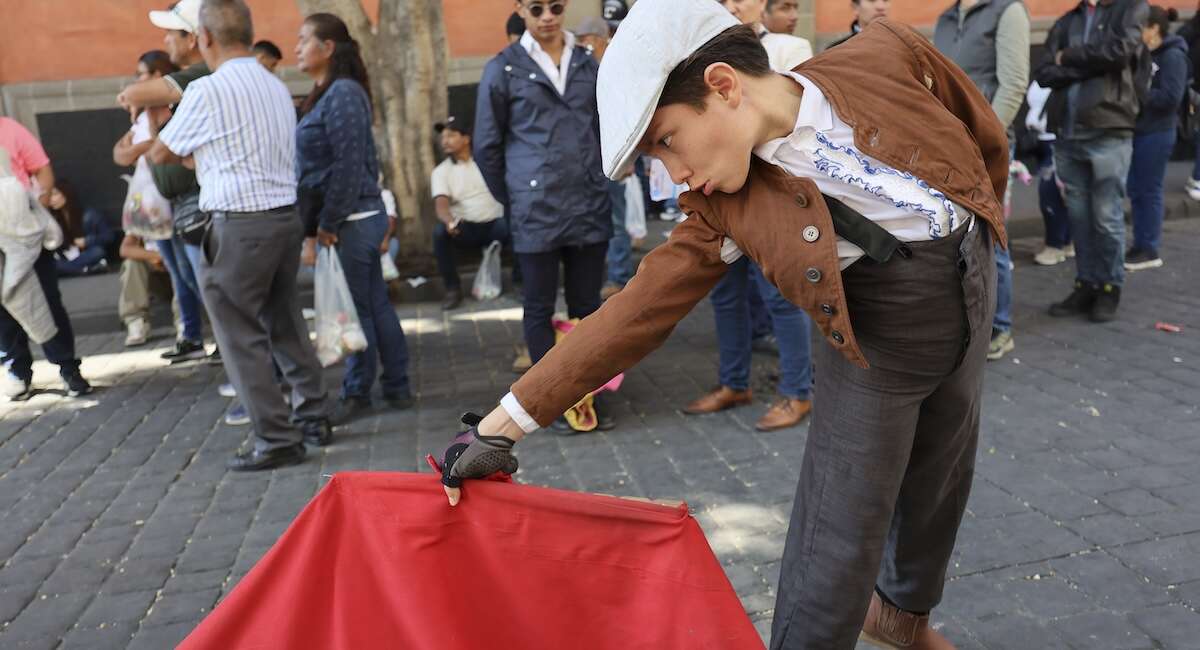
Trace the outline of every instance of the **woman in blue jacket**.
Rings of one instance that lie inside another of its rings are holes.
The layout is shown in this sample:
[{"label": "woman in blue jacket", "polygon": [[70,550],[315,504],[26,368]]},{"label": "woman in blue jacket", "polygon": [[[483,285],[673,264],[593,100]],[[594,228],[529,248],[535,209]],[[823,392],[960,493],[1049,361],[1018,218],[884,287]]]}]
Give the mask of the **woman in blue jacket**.
[{"label": "woman in blue jacket", "polygon": [[1130,271],[1159,267],[1163,264],[1159,252],[1164,211],[1164,181],[1167,165],[1176,141],[1179,110],[1191,76],[1188,49],[1185,40],[1169,32],[1170,23],[1179,16],[1175,10],[1152,5],[1147,23],[1142,32],[1143,41],[1151,51],[1155,69],[1149,94],[1142,106],[1136,123],[1132,158],[1127,185],[1132,206],[1134,242],[1125,257],[1125,268]]},{"label": "woman in blue jacket", "polygon": [[378,183],[379,165],[373,138],[371,100],[367,73],[358,48],[343,21],[332,14],[320,13],[306,17],[296,49],[299,68],[313,78],[316,86],[303,103],[297,131],[298,190],[302,215],[315,221],[320,245],[336,247],[368,345],[367,349],[348,357],[339,406],[333,421],[344,422],[371,410],[370,392],[376,376],[376,358],[381,362],[383,398],[390,408],[402,409],[411,406],[406,340],[398,318],[389,301],[382,273],[380,248],[388,231],[388,219]]}]

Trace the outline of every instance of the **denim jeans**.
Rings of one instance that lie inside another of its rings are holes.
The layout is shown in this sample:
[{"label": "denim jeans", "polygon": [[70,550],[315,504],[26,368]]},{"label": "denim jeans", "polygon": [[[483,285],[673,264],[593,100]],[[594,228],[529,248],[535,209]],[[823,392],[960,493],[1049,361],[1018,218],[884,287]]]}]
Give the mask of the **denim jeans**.
[{"label": "denim jeans", "polygon": [[55,263],[58,275],[63,276],[81,275],[90,267],[107,258],[110,251],[117,242],[118,234],[101,212],[95,209],[89,208],[83,214],[82,224],[87,247],[81,251],[79,256],[72,260],[67,260],[63,258],[56,258]]},{"label": "denim jeans", "polygon": [[433,235],[433,248],[439,271],[442,277],[444,286],[448,290],[461,289],[461,281],[455,259],[455,247],[483,248],[495,241],[500,241],[505,248],[511,244],[506,219],[500,218],[489,222],[479,223],[461,221],[458,226],[459,235],[451,237],[444,223],[437,223]]},{"label": "denim jeans", "polygon": [[1058,140],[1055,146],[1055,160],[1059,176],[1066,187],[1066,202],[1076,254],[1077,279],[1088,284],[1121,286],[1124,279],[1124,252],[1125,229],[1123,205],[1132,151],[1132,136],[1124,134],[1105,134],[1089,138]]},{"label": "denim jeans", "polygon": [[1134,243],[1132,247],[1157,255],[1159,250],[1164,214],[1164,181],[1167,167],[1176,139],[1176,129],[1136,135],[1133,141],[1132,160],[1128,177],[1128,190],[1132,208]]},{"label": "denim jeans", "polygon": [[[78,373],[80,361],[76,356],[72,325],[62,301],[53,253],[43,250],[35,263],[33,268],[46,299],[54,322],[58,330],[54,337],[41,344],[47,360],[59,366],[61,376],[65,378]],[[28,335],[7,310],[0,306],[0,360],[11,375],[23,381],[31,381],[33,360]]]},{"label": "denim jeans", "polygon": [[517,253],[516,257],[523,274],[523,329],[531,360],[536,364],[554,344],[556,335],[551,322],[557,302],[560,263],[564,272],[564,295],[570,319],[583,318],[597,310],[601,304],[600,291],[605,276],[604,265],[607,248],[606,242],[579,246],[567,246],[549,251],[536,253]]},{"label": "denim jeans", "polygon": [[632,245],[631,238],[626,227],[627,208],[625,196],[625,186],[622,182],[609,181],[608,187],[612,206],[613,235],[609,242],[606,261],[608,282],[616,285],[623,286],[630,280],[634,273],[632,261]]},{"label": "denim jeans", "polygon": [[1058,186],[1054,157],[1054,142],[1040,141],[1038,152],[1038,186],[1039,206],[1043,217],[1045,229],[1045,246],[1063,249],[1071,243],[1070,221],[1062,194]]},{"label": "denim jeans", "polygon": [[710,293],[715,318],[719,350],[719,384],[737,390],[749,389],[751,365],[751,316],[748,297],[755,292],[759,293],[771,316],[780,354],[780,379],[778,389],[782,396],[797,399],[808,399],[812,384],[810,321],[804,312],[784,298],[777,288],[767,281],[757,266],[745,257],[731,264],[727,272]]},{"label": "denim jeans", "polygon": [[347,357],[341,397],[368,398],[377,372],[376,360],[382,365],[381,385],[385,398],[404,397],[411,394],[407,369],[409,358],[406,341],[398,316],[389,301],[386,285],[382,275],[380,247],[388,228],[388,217],[382,213],[363,219],[343,223],[337,232],[338,238],[337,251],[368,345],[367,349]]},{"label": "denim jeans", "polygon": [[179,239],[155,241],[155,244],[164,262],[171,280],[179,310],[183,329],[183,339],[193,342],[203,341],[202,322],[202,301],[197,291],[194,277],[187,278],[192,272],[192,268],[185,258],[181,265],[179,255],[182,243]]}]

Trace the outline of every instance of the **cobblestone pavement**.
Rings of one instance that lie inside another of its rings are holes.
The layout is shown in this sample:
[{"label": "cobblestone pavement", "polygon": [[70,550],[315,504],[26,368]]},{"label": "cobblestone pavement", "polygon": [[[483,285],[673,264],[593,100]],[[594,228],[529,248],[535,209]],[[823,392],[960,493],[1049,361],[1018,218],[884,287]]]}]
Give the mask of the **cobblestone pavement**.
[{"label": "cobblestone pavement", "polygon": [[[254,476],[226,473],[224,463],[247,433],[220,423],[229,401],[216,395],[222,372],[213,366],[166,367],[156,358],[168,335],[161,330],[157,350],[124,351],[117,333],[80,339],[85,371],[102,389],[81,401],[60,396],[53,368],[39,362],[35,383],[49,390],[24,403],[0,405],[0,558],[0,648],[167,648],[178,642],[255,563],[324,481],[323,475],[350,469],[425,471],[422,454],[441,448],[460,410],[488,408],[513,380],[508,368],[521,325],[515,303],[505,299],[445,316],[431,303],[401,309],[413,356],[411,372],[420,394],[417,409],[365,419],[339,432],[338,441],[299,466]],[[977,478],[936,622],[962,648],[1200,648],[1200,335],[1200,220],[1168,224],[1165,268],[1131,275],[1119,321],[1105,325],[1044,317],[1044,307],[1069,291],[1070,267],[1034,268],[1028,261],[1037,241],[1017,242],[1016,353],[989,367]],[[779,560],[806,430],[758,434],[751,427],[770,397],[771,358],[756,358],[755,381],[760,400],[754,406],[703,418],[682,417],[675,409],[715,383],[716,355],[711,313],[705,303],[679,327],[666,346],[631,372],[615,404],[620,427],[612,432],[566,439],[542,432],[521,445],[521,481],[570,489],[659,498],[687,498],[756,625],[767,635]],[[1184,325],[1182,334],[1155,331],[1156,320]]]}]

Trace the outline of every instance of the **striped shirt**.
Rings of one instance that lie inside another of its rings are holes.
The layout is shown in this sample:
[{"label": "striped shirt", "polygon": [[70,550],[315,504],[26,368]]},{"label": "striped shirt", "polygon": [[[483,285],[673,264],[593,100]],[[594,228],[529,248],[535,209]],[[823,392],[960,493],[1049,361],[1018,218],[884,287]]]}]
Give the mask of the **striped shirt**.
[{"label": "striped shirt", "polygon": [[291,96],[285,85],[251,56],[227,60],[212,74],[189,84],[173,117],[158,137],[164,146],[180,157],[194,156],[200,188],[199,208],[205,211],[256,212],[294,204],[296,200],[296,181],[294,169],[296,114]]}]

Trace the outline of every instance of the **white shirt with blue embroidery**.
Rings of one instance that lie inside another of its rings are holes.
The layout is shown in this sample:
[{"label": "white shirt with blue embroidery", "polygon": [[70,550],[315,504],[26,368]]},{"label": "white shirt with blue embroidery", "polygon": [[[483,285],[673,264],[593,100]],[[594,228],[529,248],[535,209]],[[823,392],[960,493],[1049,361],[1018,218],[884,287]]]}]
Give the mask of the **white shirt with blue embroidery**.
[{"label": "white shirt with blue embroidery", "polygon": [[[952,202],[942,193],[910,173],[897,170],[859,151],[855,146],[853,129],[839,118],[820,89],[799,73],[783,72],[803,86],[803,94],[795,129],[790,135],[767,142],[755,148],[754,155],[781,168],[791,175],[812,179],[823,194],[837,199],[887,230],[902,242],[928,241],[946,236],[971,218],[968,211]],[[839,237],[837,241],[840,264],[843,269],[864,255],[861,248]],[[722,249],[722,258],[735,257]]]}]

